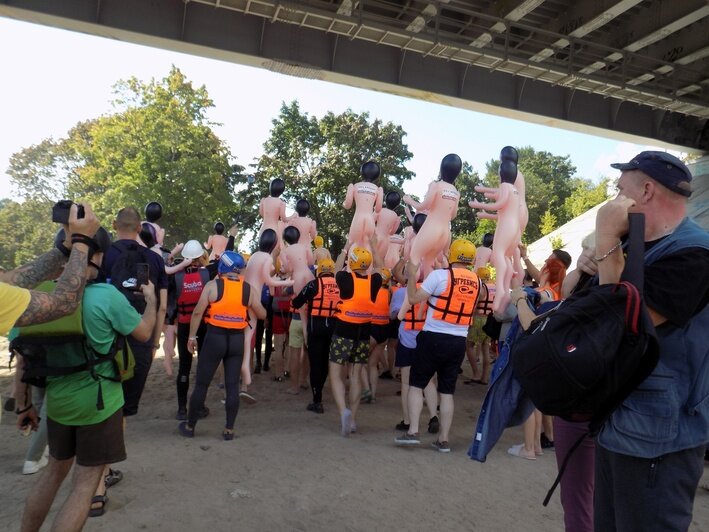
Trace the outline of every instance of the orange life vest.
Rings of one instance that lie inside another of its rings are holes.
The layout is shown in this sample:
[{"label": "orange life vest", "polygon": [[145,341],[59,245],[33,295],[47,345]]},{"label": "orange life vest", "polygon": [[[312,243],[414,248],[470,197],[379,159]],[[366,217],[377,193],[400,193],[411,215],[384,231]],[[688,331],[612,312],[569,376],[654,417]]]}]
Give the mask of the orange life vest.
[{"label": "orange life vest", "polygon": [[552,294],[552,298],[554,301],[558,301],[561,299],[560,292],[561,287],[561,283],[556,283],[552,284],[549,284],[542,287],[536,289],[540,293],[544,291],[548,291]]},{"label": "orange life vest", "polygon": [[371,323],[378,325],[386,325],[390,322],[389,313],[390,293],[387,287],[382,286],[377,294],[376,300],[372,307],[372,314]]},{"label": "orange life vest", "polygon": [[[413,305],[412,305],[406,313],[403,320],[405,330],[412,330],[421,331],[424,325],[428,307],[427,300]],[[417,281],[416,285],[417,291],[423,283]]]},{"label": "orange life vest", "polygon": [[479,291],[479,279],[476,274],[464,268],[448,268],[449,276],[445,290],[438,296],[435,304],[429,304],[434,310],[432,318],[456,325],[470,325]]},{"label": "orange life vest", "polygon": [[244,329],[248,324],[248,313],[247,308],[242,302],[244,285],[241,279],[235,280],[227,278],[219,278],[217,281],[217,287],[222,296],[210,304],[207,310],[205,320],[208,324],[219,327],[229,329]]},{"label": "orange life vest", "polygon": [[311,317],[323,317],[327,318],[332,317],[335,313],[337,306],[340,301],[339,288],[336,283],[334,276],[330,275],[318,277],[318,292],[311,302]]},{"label": "orange life vest", "polygon": [[369,323],[371,319],[373,304],[371,300],[371,276],[360,277],[353,273],[349,273],[353,277],[354,289],[353,296],[349,299],[341,299],[336,311],[336,317],[343,322],[358,324]]},{"label": "orange life vest", "polygon": [[486,299],[480,301],[476,309],[475,314],[477,316],[486,316],[492,313],[492,305],[496,291],[496,287],[494,283],[485,283],[481,281],[480,283],[485,285],[487,289],[487,295]]}]

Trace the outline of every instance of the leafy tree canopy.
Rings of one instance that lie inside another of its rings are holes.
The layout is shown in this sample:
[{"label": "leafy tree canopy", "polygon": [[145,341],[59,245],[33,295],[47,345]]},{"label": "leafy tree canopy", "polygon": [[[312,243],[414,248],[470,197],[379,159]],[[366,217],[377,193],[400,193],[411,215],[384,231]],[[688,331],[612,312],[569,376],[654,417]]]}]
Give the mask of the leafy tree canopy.
[{"label": "leafy tree canopy", "polygon": [[[177,67],[173,67],[165,78],[146,83],[134,78],[118,82],[115,86],[114,113],[78,123],[60,140],[47,139],[12,156],[8,172],[23,197],[28,200],[51,203],[62,198],[89,201],[105,226],[109,228],[116,211],[125,206],[133,206],[141,210],[150,201],[159,201],[163,207],[163,216],[159,222],[167,230],[166,245],[191,238],[204,239],[217,219],[222,219],[228,227],[236,211],[235,186],[244,179],[242,166],[230,164],[231,155],[227,146],[211,130],[216,124],[208,120],[207,113],[213,105],[205,87],[194,88]],[[35,254],[44,251],[37,242]],[[49,210],[39,220],[49,219]]]},{"label": "leafy tree canopy", "polygon": [[382,172],[377,184],[387,192],[394,190],[403,195],[402,184],[414,175],[404,165],[412,156],[404,142],[405,132],[400,126],[370,118],[368,113],[357,114],[350,110],[337,114],[329,112],[321,118],[310,116],[301,110],[296,100],[288,104],[283,103],[278,117],[274,118],[270,136],[264,145],[264,153],[257,162],[254,185],[245,190],[239,198],[240,219],[243,226],[257,230],[261,223],[257,212],[259,199],[267,195],[270,182],[276,178],[283,178],[287,186],[282,197],[292,205],[300,198],[306,198],[311,204],[310,216],[316,221],[319,231],[335,255],[343,247],[353,213],[342,208],[348,184],[360,181],[360,167],[363,162],[373,160],[378,161]]}]

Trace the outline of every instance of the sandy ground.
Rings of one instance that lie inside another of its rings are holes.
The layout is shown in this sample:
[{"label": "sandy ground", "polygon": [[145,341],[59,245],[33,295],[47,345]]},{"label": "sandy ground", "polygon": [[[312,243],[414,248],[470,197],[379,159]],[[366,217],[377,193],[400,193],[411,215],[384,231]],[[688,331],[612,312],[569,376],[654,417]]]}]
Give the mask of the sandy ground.
[{"label": "sandy ground", "polygon": [[[126,436],[129,459],[119,465],[126,478],[110,490],[106,515],[88,520],[85,530],[159,530],[350,531],[435,530],[458,531],[563,531],[563,518],[557,490],[548,508],[541,503],[556,474],[554,452],[547,452],[534,462],[508,456],[505,449],[521,440],[521,428],[508,429],[484,465],[471,460],[466,455],[485,387],[458,384],[450,454],[438,453],[429,446],[436,437],[424,433],[419,448],[402,448],[394,446],[394,425],[401,419],[397,381],[381,381],[376,404],[362,405],[358,419],[358,433],[347,439],[339,436],[339,419],[328,388],[325,397],[325,415],[305,411],[309,392],[294,396],[285,393],[287,383],[272,382],[272,372],[254,376],[253,394],[259,399],[257,405],[242,405],[236,423],[237,438],[231,442],[222,441],[220,435],[224,421],[220,390],[212,385],[207,402],[213,413],[198,424],[195,439],[181,438],[177,431],[174,379],[167,377],[160,357],[154,362],[138,415],[130,420]],[[0,530],[17,530],[25,495],[40,475],[24,476],[20,474],[27,442],[14,428],[14,415],[4,415],[0,428],[0,469],[3,481],[0,487]],[[700,489],[695,499],[693,531],[709,531],[709,491]],[[6,342],[0,338],[0,391],[5,392],[9,384]],[[66,495],[66,485],[55,502],[49,521]]]}]

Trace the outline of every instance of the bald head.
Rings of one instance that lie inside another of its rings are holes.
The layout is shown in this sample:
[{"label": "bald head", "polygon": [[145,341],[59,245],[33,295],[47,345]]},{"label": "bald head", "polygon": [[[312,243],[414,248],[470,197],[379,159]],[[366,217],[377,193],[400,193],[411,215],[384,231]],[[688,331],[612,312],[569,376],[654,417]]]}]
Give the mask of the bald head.
[{"label": "bald head", "polygon": [[140,232],[141,226],[141,220],[140,215],[136,209],[132,207],[126,207],[118,211],[113,226],[119,235],[119,236],[128,235],[128,238],[133,238]]}]

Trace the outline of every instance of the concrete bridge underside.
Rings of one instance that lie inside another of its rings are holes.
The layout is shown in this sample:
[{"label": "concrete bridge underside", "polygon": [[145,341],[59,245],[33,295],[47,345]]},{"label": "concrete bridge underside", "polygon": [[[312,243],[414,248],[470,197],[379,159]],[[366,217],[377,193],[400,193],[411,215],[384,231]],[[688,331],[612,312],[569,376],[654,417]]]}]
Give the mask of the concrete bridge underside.
[{"label": "concrete bridge underside", "polygon": [[265,68],[290,75],[331,81],[628,141],[653,144],[698,153],[709,151],[709,0],[437,0],[324,0],[296,1],[246,0],[122,0],[0,1],[0,15],[18,19]]}]

